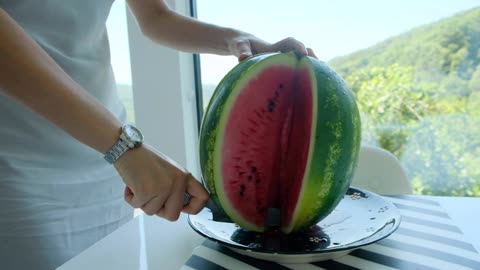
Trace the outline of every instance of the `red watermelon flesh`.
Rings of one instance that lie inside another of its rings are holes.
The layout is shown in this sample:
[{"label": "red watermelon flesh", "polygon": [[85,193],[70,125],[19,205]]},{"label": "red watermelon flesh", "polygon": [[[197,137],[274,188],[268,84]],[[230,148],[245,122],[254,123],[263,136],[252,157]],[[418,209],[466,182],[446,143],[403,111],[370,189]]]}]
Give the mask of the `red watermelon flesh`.
[{"label": "red watermelon flesh", "polygon": [[307,164],[312,126],[312,115],[313,106],[312,85],[309,70],[286,66],[273,66],[264,69],[245,85],[235,100],[229,115],[223,141],[222,156],[222,174],[224,190],[232,206],[242,216],[250,222],[260,227],[264,226],[266,217],[267,209],[272,207],[281,209],[282,225],[286,225],[291,221],[302,187],[302,182]]}]

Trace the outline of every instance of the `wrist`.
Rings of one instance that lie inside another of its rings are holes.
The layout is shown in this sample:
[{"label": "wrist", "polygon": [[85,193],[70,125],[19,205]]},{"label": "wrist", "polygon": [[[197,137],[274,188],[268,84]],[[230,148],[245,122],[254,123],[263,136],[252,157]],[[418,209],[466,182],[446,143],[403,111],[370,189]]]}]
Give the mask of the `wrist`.
[{"label": "wrist", "polygon": [[106,152],[104,156],[105,160],[111,164],[113,164],[122,156],[127,152],[132,149],[140,147],[142,144],[144,139],[142,134],[135,126],[128,124],[122,125],[122,127],[116,143]]},{"label": "wrist", "polygon": [[116,169],[116,170],[120,172],[124,172],[128,169],[128,165],[132,163],[132,160],[138,160],[138,153],[143,151],[144,149],[144,144],[142,144],[142,145],[136,148],[132,148],[127,151],[122,155],[112,164]]},{"label": "wrist", "polygon": [[225,30],[224,39],[225,45],[229,54],[234,55],[237,49],[236,46],[239,41],[248,40],[254,36],[250,34],[233,28],[226,28]]}]

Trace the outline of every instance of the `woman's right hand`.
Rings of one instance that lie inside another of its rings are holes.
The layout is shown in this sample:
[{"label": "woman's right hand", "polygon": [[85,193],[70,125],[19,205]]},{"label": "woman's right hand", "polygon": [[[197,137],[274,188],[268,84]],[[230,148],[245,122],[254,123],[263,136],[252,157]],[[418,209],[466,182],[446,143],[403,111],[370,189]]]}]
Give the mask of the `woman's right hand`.
[{"label": "woman's right hand", "polygon": [[[75,138],[80,142],[91,147],[101,153],[106,153],[109,149],[118,139],[120,127],[124,124],[98,100],[91,95],[62,69],[24,29],[0,6],[0,95],[7,95],[40,115]],[[169,220],[176,220],[181,212],[196,214],[204,207],[209,196],[206,190],[194,177],[168,158],[157,152],[147,145],[127,151],[115,162],[115,166],[126,185],[125,196],[126,201],[135,208],[140,208],[146,213],[150,215],[156,214]],[[185,192],[189,193],[192,197],[190,202],[187,206],[183,205]]]},{"label": "woman's right hand", "polygon": [[[168,157],[156,151],[150,146],[143,144],[141,147],[132,149],[128,151],[117,160],[114,165],[126,185],[125,192],[125,199],[132,207],[141,209],[148,215],[157,215],[171,221],[177,220],[181,212],[192,214],[196,214],[203,209],[209,197],[208,192],[198,180]],[[189,193],[192,197],[189,204],[185,206],[184,201],[185,193]]]}]

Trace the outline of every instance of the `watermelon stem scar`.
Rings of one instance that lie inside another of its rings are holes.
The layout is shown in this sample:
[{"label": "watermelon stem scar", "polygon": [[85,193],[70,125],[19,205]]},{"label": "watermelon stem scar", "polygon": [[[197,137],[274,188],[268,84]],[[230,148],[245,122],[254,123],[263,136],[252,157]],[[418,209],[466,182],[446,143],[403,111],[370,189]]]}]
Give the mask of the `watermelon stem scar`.
[{"label": "watermelon stem scar", "polygon": [[244,229],[263,232],[274,219],[268,213],[279,209],[276,215],[282,231],[288,233],[311,226],[330,213],[342,198],[350,184],[353,171],[357,161],[360,138],[360,123],[358,110],[353,95],[339,76],[324,63],[306,56],[300,57],[292,53],[276,53],[256,56],[244,61],[227,74],[218,86],[207,108],[200,133],[200,159],[203,176],[213,199],[218,203],[229,217]]}]

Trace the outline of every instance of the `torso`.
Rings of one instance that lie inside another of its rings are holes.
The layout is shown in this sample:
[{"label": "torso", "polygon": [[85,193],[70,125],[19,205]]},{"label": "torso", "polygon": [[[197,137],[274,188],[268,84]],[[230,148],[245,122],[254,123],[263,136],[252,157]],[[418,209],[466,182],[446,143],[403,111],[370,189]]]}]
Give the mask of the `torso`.
[{"label": "torso", "polygon": [[[0,189],[3,193],[0,197],[0,260],[7,269],[52,269],[100,239],[132,217],[132,209],[123,200],[124,185],[114,168],[103,159],[103,155],[84,145],[46,120],[10,98],[0,94]],[[116,86],[110,62],[109,47],[105,23],[114,0],[0,0],[0,6],[28,32],[37,42],[73,79],[123,121],[126,117],[125,110],[116,93]],[[33,87],[30,91],[40,91]]]},{"label": "torso", "polygon": [[[116,86],[110,62],[109,46],[105,24],[113,0],[0,0],[0,6],[8,12],[73,79],[100,101],[122,120],[125,120],[125,110],[116,93]],[[0,94],[0,161],[0,173],[5,173],[11,166],[42,169],[46,167],[71,170],[94,168],[99,164],[103,164],[102,155],[82,144],[38,115],[9,98]]]}]

